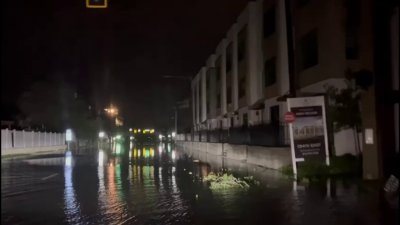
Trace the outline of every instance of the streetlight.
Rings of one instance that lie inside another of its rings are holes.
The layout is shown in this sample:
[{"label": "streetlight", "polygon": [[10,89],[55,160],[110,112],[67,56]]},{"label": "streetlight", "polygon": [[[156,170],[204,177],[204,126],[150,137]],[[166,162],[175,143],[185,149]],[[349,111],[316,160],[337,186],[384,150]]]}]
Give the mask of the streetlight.
[{"label": "streetlight", "polygon": [[105,132],[101,131],[100,133],[99,131],[98,137],[100,138],[104,138],[105,136]]},{"label": "streetlight", "polygon": [[70,142],[71,142],[73,138],[72,137],[72,131],[71,129],[67,129],[66,131],[66,135],[67,149],[70,150]]},{"label": "streetlight", "polygon": [[105,108],[104,110],[108,113],[109,116],[114,117],[118,115],[118,109],[114,106],[111,104],[109,108]]},{"label": "streetlight", "polygon": [[100,131],[98,135],[98,136],[100,140],[98,140],[98,147],[100,150],[100,146],[102,142],[102,140],[105,136],[105,132],[101,131]]}]

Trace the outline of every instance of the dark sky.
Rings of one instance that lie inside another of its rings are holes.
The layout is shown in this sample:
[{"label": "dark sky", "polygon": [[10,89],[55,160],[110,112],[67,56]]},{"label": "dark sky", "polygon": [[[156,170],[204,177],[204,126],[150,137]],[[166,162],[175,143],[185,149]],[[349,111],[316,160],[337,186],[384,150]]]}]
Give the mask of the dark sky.
[{"label": "dark sky", "polygon": [[109,0],[109,9],[86,9],[84,0],[57,1],[53,0],[3,0],[1,54],[2,111],[16,103],[18,96],[34,82],[47,79],[69,82],[78,89],[79,94],[87,98],[89,103],[101,109],[110,102],[115,103],[123,114],[127,124],[131,125],[160,127],[172,123],[169,119],[172,115],[172,107],[174,102],[183,98],[185,89],[189,91],[189,81],[165,79],[164,75],[193,76],[204,65],[207,58],[215,50],[216,46],[248,2],[248,0],[177,0],[173,1],[161,0]]}]

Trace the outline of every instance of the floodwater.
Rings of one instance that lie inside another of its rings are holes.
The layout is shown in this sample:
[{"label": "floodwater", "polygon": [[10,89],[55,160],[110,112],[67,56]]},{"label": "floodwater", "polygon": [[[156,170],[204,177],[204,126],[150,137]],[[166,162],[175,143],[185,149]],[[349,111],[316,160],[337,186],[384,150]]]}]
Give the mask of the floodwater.
[{"label": "floodwater", "polygon": [[[94,150],[79,154],[69,151],[62,155],[40,155],[28,158],[9,160],[2,160],[1,184],[2,208],[1,224],[163,224],[254,224],[287,225],[296,224],[317,225],[394,224],[392,213],[379,202],[379,188],[352,180],[328,180],[304,184],[295,183],[279,173],[275,171],[198,152],[184,152],[169,144],[157,146],[135,146],[132,142],[130,146],[115,144],[111,150]],[[225,171],[238,177],[251,176],[260,183],[246,191],[228,190],[216,191],[209,188],[201,179],[212,171],[217,172]]]}]

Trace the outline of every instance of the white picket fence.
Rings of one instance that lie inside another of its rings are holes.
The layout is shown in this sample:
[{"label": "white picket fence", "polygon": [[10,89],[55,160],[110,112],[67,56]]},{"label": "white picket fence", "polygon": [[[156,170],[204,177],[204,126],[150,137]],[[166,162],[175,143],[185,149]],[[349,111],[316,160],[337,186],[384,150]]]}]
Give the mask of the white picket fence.
[{"label": "white picket fence", "polygon": [[15,149],[26,148],[41,147],[56,146],[65,145],[65,133],[54,133],[27,131],[19,131],[15,130],[1,129],[1,149]]}]

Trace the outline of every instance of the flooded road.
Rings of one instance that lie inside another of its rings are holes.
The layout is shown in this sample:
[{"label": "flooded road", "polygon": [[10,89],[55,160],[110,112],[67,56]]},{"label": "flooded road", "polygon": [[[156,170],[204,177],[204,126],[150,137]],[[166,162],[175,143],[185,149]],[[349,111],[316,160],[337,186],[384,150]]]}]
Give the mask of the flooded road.
[{"label": "flooded road", "polygon": [[[112,150],[94,150],[85,154],[78,154],[68,151],[62,155],[43,155],[22,159],[2,160],[1,188],[2,202],[2,224],[171,224],[279,224],[283,225],[298,224],[338,224],[342,225],[353,224],[393,224],[391,218],[382,212],[378,199],[378,188],[362,185],[355,181],[343,181],[329,180],[306,184],[297,184],[275,171],[198,152],[183,152],[171,145],[149,146],[125,146],[117,143]],[[237,177],[253,176],[259,184],[246,191],[223,190],[219,191],[211,190],[202,178],[212,172],[226,171]]]}]

